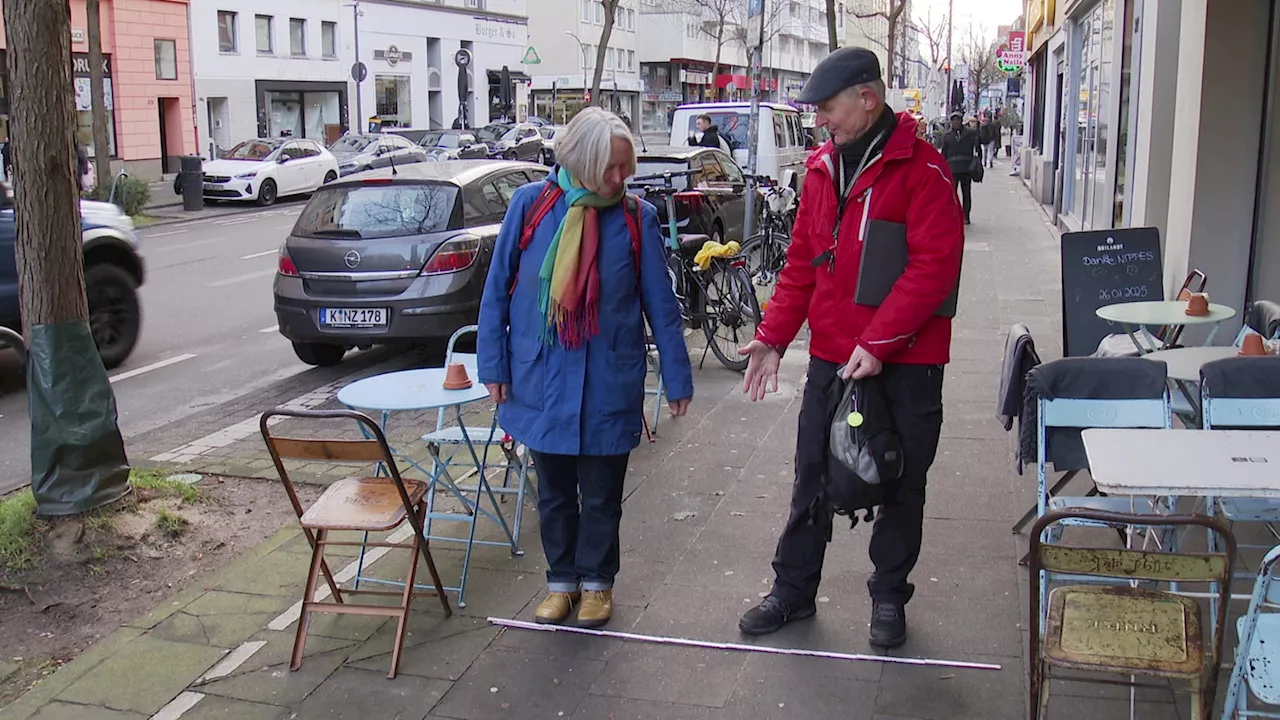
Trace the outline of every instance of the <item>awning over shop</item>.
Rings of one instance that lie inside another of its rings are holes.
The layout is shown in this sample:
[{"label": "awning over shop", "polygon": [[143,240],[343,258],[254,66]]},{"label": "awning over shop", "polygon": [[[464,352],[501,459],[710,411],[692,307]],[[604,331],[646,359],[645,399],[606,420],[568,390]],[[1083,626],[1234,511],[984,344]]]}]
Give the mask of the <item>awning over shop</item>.
[{"label": "awning over shop", "polygon": [[[531,78],[522,71],[514,70],[509,70],[509,75],[512,80],[517,82],[526,83],[531,82]],[[487,71],[488,78],[491,83],[501,82],[501,71],[491,69]]]}]

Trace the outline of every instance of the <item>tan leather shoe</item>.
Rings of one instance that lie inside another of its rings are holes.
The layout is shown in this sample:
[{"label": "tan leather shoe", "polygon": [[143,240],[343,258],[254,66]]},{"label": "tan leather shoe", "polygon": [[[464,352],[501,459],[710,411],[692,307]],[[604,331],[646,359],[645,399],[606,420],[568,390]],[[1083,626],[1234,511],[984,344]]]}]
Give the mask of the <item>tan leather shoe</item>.
[{"label": "tan leather shoe", "polygon": [[611,619],[612,605],[612,590],[588,590],[583,592],[583,599],[578,615],[578,622],[581,627],[598,627],[607,623]]},{"label": "tan leather shoe", "polygon": [[570,593],[562,592],[548,592],[547,596],[537,607],[535,611],[535,620],[539,623],[559,624],[564,622],[569,616],[581,597],[581,593],[577,592]]}]

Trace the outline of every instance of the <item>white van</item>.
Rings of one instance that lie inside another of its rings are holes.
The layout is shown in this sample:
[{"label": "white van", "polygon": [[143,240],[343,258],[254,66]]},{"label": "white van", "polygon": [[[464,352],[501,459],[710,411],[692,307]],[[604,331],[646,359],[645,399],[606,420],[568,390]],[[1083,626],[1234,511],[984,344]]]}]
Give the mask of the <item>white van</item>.
[{"label": "white van", "polygon": [[[804,164],[809,154],[799,112],[791,106],[763,101],[760,105],[760,129],[757,153],[757,174],[770,176],[784,186],[791,186],[799,195],[805,170]],[[674,112],[669,143],[674,146],[685,146],[690,135],[696,131],[696,118],[704,113],[710,116],[722,139],[728,142],[733,159],[745,169],[749,160],[748,133],[750,113],[750,102],[722,102],[680,105]]]}]

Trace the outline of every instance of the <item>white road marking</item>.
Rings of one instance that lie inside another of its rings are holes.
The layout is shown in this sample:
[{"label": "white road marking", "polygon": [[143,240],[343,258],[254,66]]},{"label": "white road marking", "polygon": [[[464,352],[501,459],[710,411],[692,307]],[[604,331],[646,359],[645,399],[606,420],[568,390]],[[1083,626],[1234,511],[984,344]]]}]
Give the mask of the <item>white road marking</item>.
[{"label": "white road marking", "polygon": [[176,720],[202,700],[206,695],[197,692],[185,691],[179,695],[173,700],[151,716],[151,720]]},{"label": "white road marking", "polygon": [[[241,421],[196,440],[150,458],[152,462],[181,463],[189,462],[207,453],[214,448],[223,447],[260,432],[259,424],[260,414],[256,414]],[[346,382],[338,381],[317,387],[318,388],[288,401],[281,406],[287,409],[311,409],[319,406],[331,399]],[[285,417],[276,417],[269,423],[273,425],[283,421]]]},{"label": "white road marking", "polygon": [[279,325],[274,325],[267,328],[262,329],[258,331],[259,333],[266,334],[275,332],[279,329]]},{"label": "white road marking", "polygon": [[148,233],[143,235],[144,239],[154,238],[182,234],[188,231],[184,229],[155,233]]},{"label": "white road marking", "polygon": [[279,254],[279,249],[273,249],[257,253],[242,256],[238,259],[245,260],[252,259],[269,255]]},{"label": "white road marking", "polygon": [[138,376],[139,375],[197,357],[197,354],[183,354],[125,372],[110,377],[109,379],[112,383]]},{"label": "white road marking", "polygon": [[265,641],[246,641],[231,651],[217,664],[204,675],[195,682],[202,683],[225,677],[231,674],[263,647],[268,643]]},{"label": "white road marking", "polygon": [[231,285],[246,281],[264,278],[275,275],[277,271],[276,267],[271,269],[258,271],[237,276],[205,284],[204,287],[211,288],[225,287]]},{"label": "white road marking", "polygon": [[165,244],[155,248],[149,248],[149,250],[164,251],[180,250],[215,243],[224,243],[229,241],[225,238],[221,237],[212,238],[169,246]]}]

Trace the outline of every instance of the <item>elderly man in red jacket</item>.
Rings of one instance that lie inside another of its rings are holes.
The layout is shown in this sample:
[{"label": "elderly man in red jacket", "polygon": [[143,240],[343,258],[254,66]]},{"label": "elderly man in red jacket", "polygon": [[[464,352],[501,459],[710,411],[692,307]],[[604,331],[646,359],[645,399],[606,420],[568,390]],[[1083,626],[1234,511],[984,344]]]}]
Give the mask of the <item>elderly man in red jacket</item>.
[{"label": "elderly man in red jacket", "polygon": [[[963,245],[963,213],[955,195],[948,164],[928,142],[917,137],[915,121],[906,113],[896,115],[885,103],[885,88],[875,54],[863,48],[844,48],[824,59],[815,69],[798,101],[817,105],[817,125],[827,127],[833,138],[810,157],[787,260],[756,338],[739,352],[750,358],[743,389],[756,401],[776,389],[780,358],[807,319],[810,327],[810,361],[801,408],[790,518],[780,538],[773,563],[776,578],[770,594],[740,619],[740,631],[751,636],[774,632],[789,622],[813,616],[830,524],[815,522],[810,506],[821,489],[826,465],[827,403],[824,391],[837,373],[848,379],[879,375],[904,450],[905,466],[901,481],[891,486],[873,527],[869,554],[876,569],[867,582],[873,604],[869,641],[877,647],[897,647],[906,641],[905,607],[915,588],[907,580],[921,549],[926,474],[935,457],[941,431],[943,370],[949,359],[952,320],[939,310],[957,289]],[[908,265],[878,306],[854,303],[860,263],[869,229],[892,227],[874,220],[905,225]]]}]

